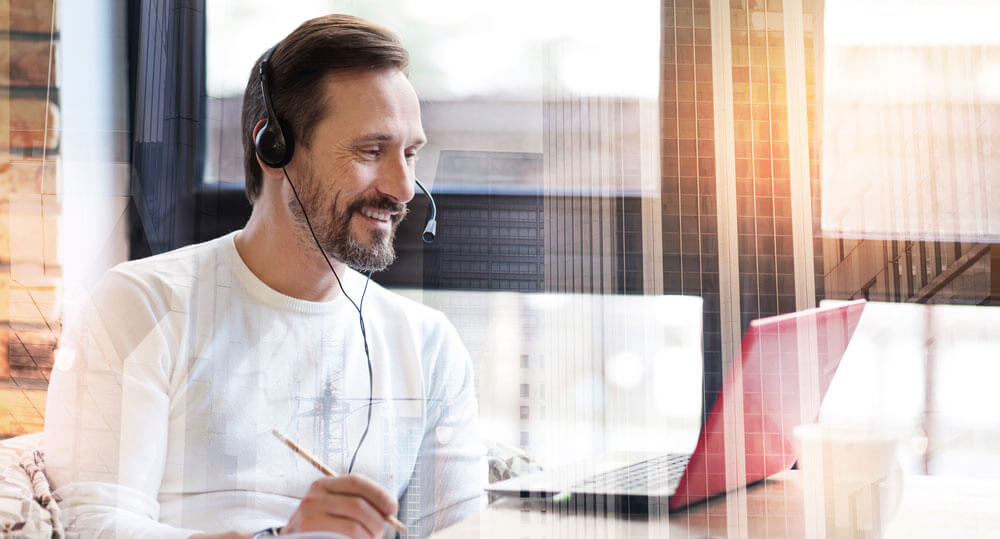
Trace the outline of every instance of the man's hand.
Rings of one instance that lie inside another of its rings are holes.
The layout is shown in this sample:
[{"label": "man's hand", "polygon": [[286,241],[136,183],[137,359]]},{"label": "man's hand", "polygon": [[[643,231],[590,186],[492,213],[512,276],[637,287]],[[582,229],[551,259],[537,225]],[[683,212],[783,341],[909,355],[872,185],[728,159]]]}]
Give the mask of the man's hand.
[{"label": "man's hand", "polygon": [[[383,488],[369,479],[359,475],[347,475],[336,477],[324,477],[313,482],[288,522],[281,531],[281,535],[299,532],[316,531],[326,531],[335,532],[356,539],[378,538],[384,536],[385,515],[395,515],[398,510],[398,502]],[[195,534],[189,539],[246,539],[253,535],[234,532],[217,534]]]},{"label": "man's hand", "polygon": [[330,531],[342,534],[352,538],[374,538],[384,536],[385,515],[395,515],[398,509],[398,503],[394,497],[373,481],[360,475],[345,475],[345,476],[321,478],[313,482],[286,526],[282,529],[282,534],[311,531]]}]

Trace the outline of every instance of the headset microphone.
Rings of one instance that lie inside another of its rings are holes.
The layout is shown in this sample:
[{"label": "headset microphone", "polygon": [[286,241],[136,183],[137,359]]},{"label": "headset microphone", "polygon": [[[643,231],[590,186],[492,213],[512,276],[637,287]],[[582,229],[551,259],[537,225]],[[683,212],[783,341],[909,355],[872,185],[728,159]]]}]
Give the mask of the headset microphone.
[{"label": "headset microphone", "polygon": [[436,234],[436,213],[437,213],[435,201],[431,194],[423,184],[419,180],[415,179],[416,184],[426,195],[430,203],[429,215],[422,236],[423,241],[426,243],[430,243],[434,241]]}]

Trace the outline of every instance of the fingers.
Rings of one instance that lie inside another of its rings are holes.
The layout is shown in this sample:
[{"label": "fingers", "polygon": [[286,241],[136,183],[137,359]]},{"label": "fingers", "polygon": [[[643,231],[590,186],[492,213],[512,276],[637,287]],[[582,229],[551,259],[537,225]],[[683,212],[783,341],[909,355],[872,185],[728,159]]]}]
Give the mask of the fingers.
[{"label": "fingers", "polygon": [[355,475],[332,478],[322,478],[313,483],[286,527],[286,532],[299,531],[334,531],[352,537],[381,537],[384,531],[386,515],[394,515],[398,509],[398,502],[380,486],[369,479]]},{"label": "fingers", "polygon": [[[303,514],[302,530],[320,530],[337,531],[351,537],[368,536],[380,536],[384,528],[384,517],[369,503],[365,499],[355,496],[325,492],[321,492],[305,496],[300,504],[300,508]],[[329,527],[335,524],[338,526],[337,530]],[[361,528],[352,529],[355,525]],[[345,527],[352,528],[345,531]],[[349,527],[347,523],[353,523]]]},{"label": "fingers", "polygon": [[318,486],[330,493],[357,496],[363,498],[375,508],[382,516],[395,515],[398,510],[398,501],[382,487],[370,479],[360,475],[353,474],[345,476],[322,478],[313,483],[313,487]]},{"label": "fingers", "polygon": [[287,526],[282,530],[282,534],[293,533],[300,533],[314,531],[333,532],[354,539],[374,539],[384,536],[383,529],[379,528],[377,532],[373,532],[360,522],[350,518],[327,515],[321,515],[308,518],[303,518],[294,528]]}]

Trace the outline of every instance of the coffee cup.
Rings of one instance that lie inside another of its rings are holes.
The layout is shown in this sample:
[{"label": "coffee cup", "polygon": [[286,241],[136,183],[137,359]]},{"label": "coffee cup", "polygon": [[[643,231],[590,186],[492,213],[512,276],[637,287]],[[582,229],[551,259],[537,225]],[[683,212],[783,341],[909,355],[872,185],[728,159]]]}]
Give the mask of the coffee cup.
[{"label": "coffee cup", "polygon": [[809,424],[796,427],[793,431],[794,444],[802,479],[806,538],[814,539],[871,539],[881,537],[886,526],[898,508],[902,492],[902,470],[896,456],[897,438],[887,431],[872,427],[843,425]]}]

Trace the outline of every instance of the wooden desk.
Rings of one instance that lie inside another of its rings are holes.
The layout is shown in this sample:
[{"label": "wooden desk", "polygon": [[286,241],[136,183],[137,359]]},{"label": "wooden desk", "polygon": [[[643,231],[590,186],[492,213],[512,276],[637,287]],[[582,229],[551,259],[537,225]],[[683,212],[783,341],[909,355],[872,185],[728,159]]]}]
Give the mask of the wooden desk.
[{"label": "wooden desk", "polygon": [[[483,512],[435,535],[440,539],[497,538],[564,538],[587,537],[610,538],[759,538],[804,538],[803,507],[799,471],[787,471],[756,485],[673,514],[656,514],[638,517],[626,517],[612,514],[576,513],[549,504],[545,506],[510,498],[498,500]],[[884,538],[1000,538],[1000,482],[995,479],[977,479],[931,476],[907,476],[900,508],[887,529]]]}]

